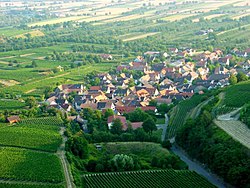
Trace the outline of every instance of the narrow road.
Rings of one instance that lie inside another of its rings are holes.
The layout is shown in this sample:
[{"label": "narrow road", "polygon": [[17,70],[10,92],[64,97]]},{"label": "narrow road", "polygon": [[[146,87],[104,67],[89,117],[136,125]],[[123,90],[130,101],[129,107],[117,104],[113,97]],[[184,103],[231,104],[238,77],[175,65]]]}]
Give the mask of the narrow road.
[{"label": "narrow road", "polygon": [[188,166],[189,170],[192,170],[206,178],[208,181],[214,185],[219,188],[226,188],[225,183],[220,180],[214,175],[209,172],[203,167],[199,163],[195,162],[188,158],[188,157],[181,149],[174,145],[173,145],[171,149],[172,152],[181,158],[181,160],[185,162]]},{"label": "narrow road", "polygon": [[73,182],[73,178],[71,174],[69,165],[67,161],[67,159],[65,153],[66,153],[65,150],[65,144],[67,140],[67,137],[64,135],[65,129],[66,131],[65,127],[61,127],[60,133],[61,137],[62,135],[63,141],[61,145],[58,149],[57,154],[61,161],[63,168],[65,176],[66,184],[67,184],[67,188],[74,188],[75,186]]},{"label": "narrow road", "polygon": [[169,119],[166,113],[165,116],[165,124],[163,125],[163,129],[162,136],[161,140],[164,141],[166,137],[168,123],[169,121]]}]

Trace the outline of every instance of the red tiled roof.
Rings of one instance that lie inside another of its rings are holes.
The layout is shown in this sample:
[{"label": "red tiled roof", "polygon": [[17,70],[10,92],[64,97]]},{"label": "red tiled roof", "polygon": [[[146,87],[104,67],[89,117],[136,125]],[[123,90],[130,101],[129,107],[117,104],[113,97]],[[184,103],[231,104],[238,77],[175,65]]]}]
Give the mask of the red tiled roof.
[{"label": "red tiled roof", "polygon": [[137,129],[138,128],[142,128],[142,126],[143,122],[132,122],[131,125],[133,130]]},{"label": "red tiled roof", "polygon": [[99,86],[91,86],[89,90],[97,90],[97,91],[101,90],[101,87]]}]

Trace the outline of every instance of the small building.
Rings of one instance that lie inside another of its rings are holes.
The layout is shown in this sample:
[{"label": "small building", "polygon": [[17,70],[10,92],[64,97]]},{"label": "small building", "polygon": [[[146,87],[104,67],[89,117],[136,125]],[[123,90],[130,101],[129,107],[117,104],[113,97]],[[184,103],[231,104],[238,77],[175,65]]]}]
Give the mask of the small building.
[{"label": "small building", "polygon": [[7,119],[10,124],[17,123],[21,120],[20,119],[19,116],[11,116],[7,118]]}]

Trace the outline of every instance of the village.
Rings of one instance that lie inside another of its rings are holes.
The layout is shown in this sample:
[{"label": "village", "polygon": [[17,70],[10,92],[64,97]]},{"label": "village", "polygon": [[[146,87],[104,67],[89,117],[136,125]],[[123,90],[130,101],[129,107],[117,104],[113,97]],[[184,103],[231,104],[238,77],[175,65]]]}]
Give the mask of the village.
[{"label": "village", "polygon": [[[157,106],[163,104],[172,105],[196,95],[204,94],[204,92],[214,89],[227,86],[233,83],[233,78],[240,74],[250,77],[250,49],[241,52],[237,49],[233,49],[231,54],[225,54],[220,48],[213,51],[205,51],[201,53],[197,53],[194,49],[184,49],[170,48],[168,53],[164,53],[152,51],[145,52],[143,56],[139,56],[129,63],[122,63],[113,70],[108,73],[99,73],[92,77],[91,85],[88,87],[82,84],[70,84],[58,86],[54,92],[45,100],[49,108],[56,108],[68,113],[70,118],[81,122],[86,122],[77,115],[78,112],[88,108],[101,111],[103,113],[108,109],[113,110],[113,115],[107,118],[107,125],[110,130],[114,119],[120,119],[124,132],[128,129],[126,118],[123,115],[134,111],[135,109],[139,108],[143,111],[152,111],[157,114]],[[134,130],[142,127],[143,122],[134,122],[130,124]],[[101,57],[107,59],[112,59],[112,55],[102,53]],[[163,57],[166,61],[160,61]]]}]

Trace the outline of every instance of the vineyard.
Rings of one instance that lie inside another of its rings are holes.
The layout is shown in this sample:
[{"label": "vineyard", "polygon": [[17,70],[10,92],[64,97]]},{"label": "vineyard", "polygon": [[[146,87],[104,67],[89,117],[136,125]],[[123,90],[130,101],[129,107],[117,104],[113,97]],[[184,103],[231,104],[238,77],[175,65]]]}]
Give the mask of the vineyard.
[{"label": "vineyard", "polygon": [[228,134],[236,140],[240,142],[242,144],[248,148],[250,148],[250,130],[246,125],[239,121],[218,121],[214,120],[215,124],[222,129]]},{"label": "vineyard", "polygon": [[[0,124],[0,145],[9,146],[28,148],[46,151],[50,151],[55,152],[60,144],[61,144],[61,137],[58,131],[58,127],[55,127],[47,125],[41,125],[41,127],[38,123],[37,126],[33,124],[34,125],[25,125],[22,123],[21,125],[9,126],[6,124]],[[46,129],[47,126],[47,131]]]},{"label": "vineyard", "polygon": [[21,121],[21,124],[32,124],[47,125],[53,125],[58,126],[62,125],[63,121],[60,119],[56,117],[44,117],[42,118],[33,118],[25,119]]},{"label": "vineyard", "polygon": [[179,104],[176,107],[175,112],[173,112],[170,119],[170,123],[168,127],[168,138],[170,138],[174,137],[175,134],[179,127],[181,127],[185,122],[185,121],[188,117],[188,116],[196,106],[202,102],[202,99],[203,95],[195,95],[190,99],[183,101]]},{"label": "vineyard", "polygon": [[48,183],[40,184],[31,184],[29,183],[30,184],[25,183],[27,184],[22,183],[18,184],[10,183],[0,183],[0,188],[64,188],[66,187],[62,184],[46,184]]},{"label": "vineyard", "polygon": [[64,177],[59,159],[56,155],[52,154],[38,152],[30,151],[25,149],[9,148],[5,147],[0,149],[0,167],[1,165],[0,177],[1,179],[10,180],[34,181],[38,182],[59,183],[64,182]]},{"label": "vineyard", "polygon": [[3,110],[11,110],[20,109],[26,106],[25,103],[21,102],[17,100],[0,100],[0,111]]},{"label": "vineyard", "polygon": [[84,187],[89,188],[94,188],[98,187],[107,188],[125,188],[129,187],[131,188],[135,187],[152,188],[152,187],[157,188],[164,188],[168,187],[175,188],[192,188],[196,187],[209,188],[216,187],[211,184],[205,179],[199,175],[192,171],[184,170],[177,171],[173,170],[150,170],[146,171],[122,172],[110,173],[92,174],[86,175],[83,176],[84,182]]},{"label": "vineyard", "polygon": [[244,105],[247,101],[250,101],[250,94],[249,96],[250,90],[250,81],[245,82],[241,83],[240,83],[227,88],[225,91],[225,98],[224,103],[226,106],[233,107],[240,107]]}]

